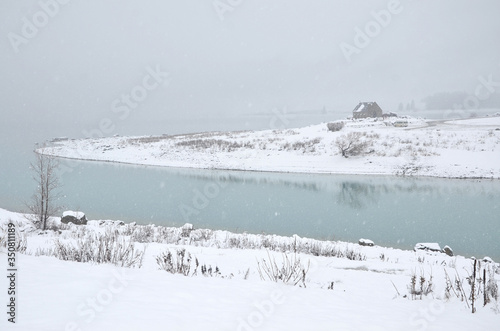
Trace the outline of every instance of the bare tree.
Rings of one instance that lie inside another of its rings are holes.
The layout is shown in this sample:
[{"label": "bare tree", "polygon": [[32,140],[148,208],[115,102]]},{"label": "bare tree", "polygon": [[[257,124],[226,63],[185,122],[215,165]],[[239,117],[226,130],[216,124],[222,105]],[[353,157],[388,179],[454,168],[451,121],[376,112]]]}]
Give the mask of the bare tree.
[{"label": "bare tree", "polygon": [[364,153],[368,146],[371,144],[363,138],[363,134],[359,132],[350,132],[346,135],[343,135],[336,139],[335,143],[340,153],[341,151],[342,156],[346,158],[350,156],[355,156]]},{"label": "bare tree", "polygon": [[35,161],[31,163],[31,168],[33,172],[33,178],[37,184],[37,188],[29,203],[26,204],[31,213],[30,218],[37,227],[43,230],[47,229],[47,223],[48,219],[60,211],[60,207],[56,205],[59,195],[57,191],[60,186],[58,177],[56,173],[59,165],[58,161],[52,156],[47,156],[35,151]]}]

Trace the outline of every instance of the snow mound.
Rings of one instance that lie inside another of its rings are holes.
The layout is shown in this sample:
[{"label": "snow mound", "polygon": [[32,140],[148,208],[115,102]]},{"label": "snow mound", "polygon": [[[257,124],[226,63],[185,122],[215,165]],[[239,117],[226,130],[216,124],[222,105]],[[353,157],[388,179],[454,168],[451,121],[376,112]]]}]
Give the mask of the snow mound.
[{"label": "snow mound", "polygon": [[436,252],[440,252],[442,251],[438,243],[417,243],[414,248],[415,251],[419,250],[432,251]]},{"label": "snow mound", "polygon": [[358,244],[362,246],[374,246],[374,242],[372,240],[366,239],[361,238],[360,240],[359,238]]},{"label": "snow mound", "polygon": [[84,213],[80,211],[74,211],[68,210],[63,212],[63,217],[70,216],[74,217],[78,219],[83,219],[81,218],[85,217],[85,213]]}]

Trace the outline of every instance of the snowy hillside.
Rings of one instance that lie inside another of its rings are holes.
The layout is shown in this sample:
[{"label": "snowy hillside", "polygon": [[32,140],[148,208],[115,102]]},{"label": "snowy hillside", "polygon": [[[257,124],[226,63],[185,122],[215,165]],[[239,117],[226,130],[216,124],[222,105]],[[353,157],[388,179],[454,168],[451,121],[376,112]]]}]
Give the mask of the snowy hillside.
[{"label": "snowy hillside", "polygon": [[[479,119],[448,121],[426,121],[419,119],[393,119],[384,121],[372,119],[342,121],[345,125],[337,132],[329,131],[326,123],[295,129],[234,132],[217,132],[149,137],[118,137],[62,141],[54,142],[52,146],[38,150],[43,153],[68,158],[161,166],[241,170],[322,173],[411,175],[453,178],[500,178],[500,116]],[[364,144],[364,150],[358,156],[342,157],[337,141],[351,137],[354,132],[355,138]],[[406,127],[393,126],[398,121]]]},{"label": "snowy hillside", "polygon": [[[343,242],[318,241],[305,238],[240,234],[218,231],[194,229],[190,225],[179,228],[168,228],[130,224],[113,221],[90,221],[87,226],[63,225],[53,219],[53,230],[43,232],[33,229],[21,215],[0,209],[0,263],[7,266],[6,255],[7,222],[11,221],[17,225],[18,305],[17,329],[24,330],[298,330],[452,330],[491,329],[500,324],[499,302],[492,296],[500,278],[497,263],[480,262],[487,275],[486,287],[490,301],[484,308],[482,286],[476,287],[476,314],[471,313],[470,287],[465,279],[471,275],[472,260],[459,256],[451,257],[443,253],[405,251],[375,246],[369,247]],[[297,285],[282,280],[272,281],[266,276],[263,265],[274,260],[279,268],[288,260],[306,272],[299,274]],[[128,253],[123,249],[117,263],[98,261],[84,263],[73,260],[87,260],[100,253],[76,254],[91,248],[97,242],[107,242],[100,250],[129,247]],[[173,253],[171,259],[179,261],[179,253],[184,249],[185,257],[182,272],[159,270],[158,257],[169,251]],[[133,256],[140,257],[127,268],[121,266]],[[1,277],[0,287],[8,288],[7,278]],[[12,325],[3,318],[0,325]],[[38,307],[50,307],[50,313]]]}]

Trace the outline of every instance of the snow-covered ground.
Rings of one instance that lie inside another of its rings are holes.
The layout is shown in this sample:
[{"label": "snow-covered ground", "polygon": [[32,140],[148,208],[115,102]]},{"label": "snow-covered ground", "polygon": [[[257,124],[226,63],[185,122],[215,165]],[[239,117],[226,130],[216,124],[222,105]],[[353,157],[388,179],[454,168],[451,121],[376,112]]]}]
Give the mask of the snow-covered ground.
[{"label": "snow-covered ground", "polygon": [[[326,123],[295,129],[233,132],[217,132],[149,137],[120,137],[59,141],[39,151],[46,154],[69,158],[161,166],[202,168],[213,169],[321,173],[411,175],[453,178],[500,178],[500,117],[450,121],[428,121],[412,118],[402,119],[408,123],[408,127],[395,127],[390,124],[401,119],[378,120],[374,119],[354,120],[344,120],[345,126],[338,132],[328,131]],[[346,135],[351,132],[359,132],[362,140],[369,144],[364,155],[343,158],[335,143],[339,137]]]},{"label": "snow-covered ground", "polygon": [[[5,241],[0,247],[0,265],[7,269],[7,251],[5,244],[9,219],[17,224],[17,236],[27,238],[26,253],[17,253],[17,313],[15,326],[8,322],[4,311],[0,329],[29,330],[334,330],[495,330],[500,324],[499,302],[494,300],[483,307],[482,285],[477,287],[477,313],[471,314],[470,287],[466,278],[472,274],[472,260],[459,256],[451,257],[443,253],[406,251],[376,246],[370,247],[344,242],[323,242],[304,238],[255,235],[196,229],[186,226],[182,228],[164,228],[151,225],[145,226],[109,221],[91,221],[85,226],[64,226],[58,231],[50,230],[43,232],[36,230],[19,214],[0,209],[0,237]],[[65,261],[49,256],[50,249],[57,251],[56,242],[75,245],[79,240],[86,242],[103,234],[130,241],[139,252],[145,251],[141,267],[125,268],[110,264],[97,264]],[[309,267],[305,279],[297,286],[260,279],[258,264],[274,258],[279,266],[285,257]],[[156,257],[168,249],[173,253],[182,248],[193,255],[189,276],[159,270]],[[498,264],[481,262],[481,268],[486,269],[490,286],[500,280]],[[203,277],[200,269],[193,275],[195,257],[203,265],[217,267],[220,273]],[[421,276],[425,277],[424,286],[432,290],[426,295],[410,295],[412,274],[416,276],[416,289],[420,287]],[[5,309],[8,279],[1,276],[0,286]],[[461,281],[467,299],[462,299],[454,279]],[[446,298],[446,271],[453,286]],[[57,218],[53,224],[60,224]]]}]

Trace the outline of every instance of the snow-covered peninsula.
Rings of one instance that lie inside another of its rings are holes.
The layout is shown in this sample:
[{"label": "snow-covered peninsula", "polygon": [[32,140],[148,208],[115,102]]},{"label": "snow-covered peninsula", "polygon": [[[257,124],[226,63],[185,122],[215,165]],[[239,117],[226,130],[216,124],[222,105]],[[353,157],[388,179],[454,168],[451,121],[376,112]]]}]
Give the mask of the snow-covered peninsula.
[{"label": "snow-covered peninsula", "polygon": [[[408,175],[450,178],[500,178],[500,116],[448,121],[434,121],[410,118],[367,119],[336,121],[331,123],[341,123],[331,131],[326,123],[294,129],[229,132],[213,132],[173,135],[130,137],[90,138],[78,140],[54,141],[50,146],[37,150],[44,154],[67,158],[159,166],[235,170],[314,173]],[[342,155],[339,144],[346,146],[351,142],[363,144],[362,149],[357,155]]]}]

